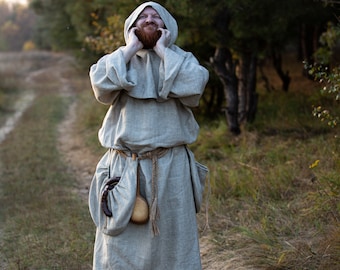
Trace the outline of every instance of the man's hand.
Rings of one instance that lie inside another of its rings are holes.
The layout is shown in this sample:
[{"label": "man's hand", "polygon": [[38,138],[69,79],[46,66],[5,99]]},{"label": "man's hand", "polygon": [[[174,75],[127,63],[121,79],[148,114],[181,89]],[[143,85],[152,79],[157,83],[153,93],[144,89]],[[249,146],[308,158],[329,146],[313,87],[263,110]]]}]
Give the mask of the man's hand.
[{"label": "man's hand", "polygon": [[128,38],[126,46],[122,49],[126,63],[128,63],[132,57],[136,54],[136,52],[143,48],[143,45],[139,40],[135,33],[135,32],[137,28],[135,27],[134,27],[130,29]]},{"label": "man's hand", "polygon": [[161,59],[164,59],[164,54],[165,50],[170,44],[171,38],[171,34],[169,30],[162,28],[157,29],[162,33],[154,48],[154,50]]}]

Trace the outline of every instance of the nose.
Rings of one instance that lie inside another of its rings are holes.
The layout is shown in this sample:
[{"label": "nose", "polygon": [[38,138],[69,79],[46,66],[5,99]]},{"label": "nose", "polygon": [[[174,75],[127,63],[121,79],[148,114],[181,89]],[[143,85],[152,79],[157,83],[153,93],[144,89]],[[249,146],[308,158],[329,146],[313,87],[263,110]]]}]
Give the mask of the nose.
[{"label": "nose", "polygon": [[151,23],[149,22],[154,22],[153,16],[149,15],[146,17],[146,22]]}]

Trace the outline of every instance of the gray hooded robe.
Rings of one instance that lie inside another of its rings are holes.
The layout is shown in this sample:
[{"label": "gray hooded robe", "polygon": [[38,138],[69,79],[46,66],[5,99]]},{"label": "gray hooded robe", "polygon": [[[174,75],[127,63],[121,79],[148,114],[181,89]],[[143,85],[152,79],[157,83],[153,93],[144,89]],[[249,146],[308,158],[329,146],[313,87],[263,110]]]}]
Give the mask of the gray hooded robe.
[{"label": "gray hooded robe", "polygon": [[[198,134],[199,127],[190,108],[198,105],[208,79],[208,71],[202,67],[191,53],[184,51],[174,44],[178,33],[177,23],[165,8],[154,2],[148,2],[137,7],[125,22],[124,35],[126,41],[130,30],[138,16],[149,5],[157,11],[171,35],[171,44],[165,51],[164,61],[152,50],[140,50],[126,65],[120,48],[98,60],[90,69],[90,79],[96,99],[100,102],[110,106],[99,132],[99,140],[102,145],[109,149],[99,162],[91,184],[89,195],[89,207],[92,218],[97,228],[94,250],[93,269],[138,270],[168,269],[177,270],[197,270],[201,268],[196,216],[200,208],[207,168],[195,161],[194,155],[185,145],[195,142]],[[136,194],[136,182],[138,174],[141,195],[147,200],[150,210],[150,219],[145,225],[136,225],[130,221]],[[116,187],[108,193],[108,206],[112,212],[112,217],[106,217],[101,207],[102,193],[109,178],[119,176],[120,180]],[[137,154],[137,159],[132,158],[133,153]]]}]

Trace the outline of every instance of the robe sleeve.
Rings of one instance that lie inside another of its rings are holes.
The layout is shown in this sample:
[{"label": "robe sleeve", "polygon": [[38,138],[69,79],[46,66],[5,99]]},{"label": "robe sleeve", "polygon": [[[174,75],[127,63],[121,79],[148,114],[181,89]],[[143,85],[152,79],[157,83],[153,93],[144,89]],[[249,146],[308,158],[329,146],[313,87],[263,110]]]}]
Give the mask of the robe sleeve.
[{"label": "robe sleeve", "polygon": [[97,100],[102,103],[107,105],[111,105],[118,96],[122,89],[128,90],[132,88],[135,84],[129,81],[127,74],[127,69],[122,51],[119,49],[114,52],[110,54],[106,55],[99,59],[97,63],[91,66],[89,75],[94,94]]},{"label": "robe sleeve", "polygon": [[159,72],[163,72],[162,76],[164,79],[162,88],[159,93],[160,98],[164,100],[171,98],[178,98],[184,106],[195,107],[199,105],[199,101],[209,77],[208,71],[202,66],[199,63],[192,53],[175,50],[168,48],[166,48],[163,66]]}]

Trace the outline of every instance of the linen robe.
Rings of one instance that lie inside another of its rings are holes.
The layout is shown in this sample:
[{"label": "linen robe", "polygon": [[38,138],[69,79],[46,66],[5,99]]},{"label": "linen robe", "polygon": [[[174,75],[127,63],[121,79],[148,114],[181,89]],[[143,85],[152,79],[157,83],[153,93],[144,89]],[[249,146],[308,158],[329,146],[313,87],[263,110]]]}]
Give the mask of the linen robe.
[{"label": "linen robe", "polygon": [[[95,97],[100,102],[110,106],[98,134],[100,143],[108,150],[99,162],[90,187],[89,200],[90,213],[97,228],[94,248],[93,269],[138,270],[168,269],[177,270],[201,270],[198,234],[195,213],[199,211],[207,168],[195,161],[194,155],[186,145],[193,143],[197,138],[199,127],[190,108],[198,105],[208,79],[208,71],[198,63],[197,59],[191,54],[174,45],[178,31],[176,22],[166,9],[154,2],[148,2],[139,6],[126,20],[124,30],[125,40],[138,15],[149,5],[157,11],[171,35],[171,44],[165,51],[164,61],[152,50],[140,50],[126,65],[121,48],[101,58],[90,68],[90,78]],[[146,224],[139,225],[129,222],[133,208],[136,191],[136,180],[138,174],[141,195],[147,200],[151,212],[154,205],[157,209],[157,215],[153,216]],[[106,217],[101,208],[101,195],[109,177],[121,177],[120,183],[108,194],[108,207],[114,212],[112,217]],[[163,156],[141,158],[158,149],[167,149]],[[137,160],[132,159],[132,153],[137,154]]]}]

